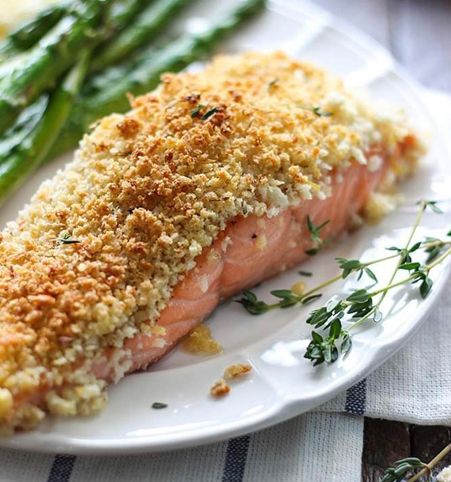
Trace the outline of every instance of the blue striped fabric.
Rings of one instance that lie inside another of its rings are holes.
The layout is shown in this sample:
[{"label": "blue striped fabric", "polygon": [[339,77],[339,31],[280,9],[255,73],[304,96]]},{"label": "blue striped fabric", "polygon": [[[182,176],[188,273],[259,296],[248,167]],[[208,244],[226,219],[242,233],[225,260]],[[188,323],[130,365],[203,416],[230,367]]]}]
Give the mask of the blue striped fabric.
[{"label": "blue striped fabric", "polygon": [[[222,478],[222,482],[243,482],[251,437],[250,435],[246,435],[229,440],[227,447],[225,460]],[[366,378],[352,387],[348,389],[346,393],[345,410],[348,413],[358,415],[364,415],[366,404]],[[71,455],[56,455],[54,460],[48,477],[47,482],[69,482],[76,459],[76,457]]]},{"label": "blue striped fabric", "polygon": [[73,468],[75,463],[76,457],[72,455],[67,455],[57,454],[55,458],[51,467],[47,482],[69,482]]},{"label": "blue striped fabric", "polygon": [[242,482],[243,480],[250,440],[250,435],[246,435],[232,439],[228,442],[222,482]]},{"label": "blue striped fabric", "polygon": [[359,415],[364,415],[366,406],[366,379],[364,379],[358,383],[347,390],[346,394],[345,411],[352,414]]}]

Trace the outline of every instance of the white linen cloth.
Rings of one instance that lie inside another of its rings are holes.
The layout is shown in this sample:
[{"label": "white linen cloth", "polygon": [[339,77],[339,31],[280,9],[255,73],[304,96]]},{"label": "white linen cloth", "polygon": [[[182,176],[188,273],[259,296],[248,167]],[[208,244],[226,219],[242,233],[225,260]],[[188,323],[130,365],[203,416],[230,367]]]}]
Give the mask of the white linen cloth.
[{"label": "white linen cloth", "polygon": [[[451,286],[448,286],[429,319],[409,343],[385,364],[367,378],[338,397],[312,412],[260,432],[207,446],[158,454],[114,457],[77,457],[70,455],[43,455],[0,449],[0,482],[133,482],[137,481],[168,482],[359,482],[361,478],[361,461],[363,441],[363,415],[422,424],[451,425],[451,332],[449,320],[451,309]],[[424,93],[426,102],[451,149],[451,128],[448,114],[451,110],[451,95],[428,91]]]}]

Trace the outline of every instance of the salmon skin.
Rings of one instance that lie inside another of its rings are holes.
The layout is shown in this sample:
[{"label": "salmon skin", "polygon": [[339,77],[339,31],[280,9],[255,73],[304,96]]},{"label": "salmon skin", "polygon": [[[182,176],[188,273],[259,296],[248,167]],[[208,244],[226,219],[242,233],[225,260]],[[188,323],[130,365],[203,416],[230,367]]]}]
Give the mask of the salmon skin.
[{"label": "salmon skin", "polygon": [[113,115],[99,121],[93,132],[83,140],[73,162],[42,186],[31,202],[0,235],[0,428],[6,434],[36,426],[48,413],[62,415],[88,415],[102,410],[107,400],[105,385],[156,361],[212,312],[220,301],[303,261],[311,244],[307,215],[316,225],[329,221],[321,235],[335,237],[352,226],[356,217],[364,215],[376,192],[394,189],[396,181],[412,172],[423,150],[418,138],[399,113],[390,117],[345,90],[341,82],[326,72],[277,52],[272,54],[252,53],[219,57],[202,73],[165,75],[158,90],[133,101],[133,109],[126,115]]}]

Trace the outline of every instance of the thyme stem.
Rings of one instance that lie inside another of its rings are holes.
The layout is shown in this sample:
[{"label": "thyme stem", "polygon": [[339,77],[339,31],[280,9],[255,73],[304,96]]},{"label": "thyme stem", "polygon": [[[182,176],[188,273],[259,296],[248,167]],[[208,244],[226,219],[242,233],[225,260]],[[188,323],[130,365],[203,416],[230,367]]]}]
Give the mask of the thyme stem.
[{"label": "thyme stem", "polygon": [[426,463],[427,466],[415,475],[407,480],[407,482],[414,482],[418,480],[424,475],[427,473],[430,473],[431,469],[442,459],[451,451],[451,444],[449,444],[437,455],[427,464]]},{"label": "thyme stem", "polygon": [[428,272],[433,268],[442,262],[445,258],[451,254],[451,246],[450,248],[432,263],[427,265],[426,266],[425,268]]},{"label": "thyme stem", "polygon": [[324,288],[342,279],[342,275],[340,274],[317,286],[304,293],[301,298],[305,298],[310,295],[315,293],[323,288]]},{"label": "thyme stem", "polygon": [[[325,282],[313,288],[306,292],[300,297],[301,299],[305,298],[334,283],[343,279],[342,274],[339,274]],[[400,256],[400,253],[395,253],[395,254],[383,257],[366,263],[362,263],[362,267],[367,267],[387,260],[395,258]]]},{"label": "thyme stem", "polygon": [[[322,289],[331,285],[338,281],[342,280],[342,274],[339,274],[323,283],[322,283],[311,289],[302,294],[302,296],[298,296],[299,302],[302,302],[302,300],[319,291]],[[394,258],[399,257],[401,253],[395,253],[395,254],[383,257],[366,263],[362,263],[362,266],[367,267],[371,265],[379,263]],[[279,307],[281,303],[276,303],[267,305],[269,310]]]},{"label": "thyme stem", "polygon": [[[388,284],[391,285],[405,257],[408,252],[408,249],[415,233],[417,229],[426,205],[426,201],[422,200],[420,204],[420,208],[418,212],[413,226],[409,237],[404,249],[400,253],[401,255],[399,259],[396,267],[392,274],[392,275]],[[386,296],[387,290],[382,295],[376,306],[378,309]]]},{"label": "thyme stem", "polygon": [[404,249],[399,252],[399,259],[397,264],[391,276],[387,287],[372,294],[370,292],[369,296],[374,296],[378,294],[382,293],[382,296],[372,309],[364,316],[357,321],[349,330],[358,326],[368,319],[379,309],[387,294],[389,290],[395,287],[405,283],[412,279],[412,276],[406,279],[399,283],[392,284],[399,270],[399,268],[403,262],[408,252],[409,247],[415,233],[419,225],[421,218],[426,206],[426,201],[422,200],[420,204],[420,208],[417,214],[415,221]]},{"label": "thyme stem", "polygon": [[[395,283],[390,284],[380,289],[373,292],[368,293],[368,296],[371,297],[377,296],[378,294],[383,293],[383,298],[389,290],[407,283],[418,277],[419,276],[415,273],[408,277],[401,280]],[[429,271],[439,264],[447,257],[451,254],[451,247],[432,263],[425,266],[425,271],[429,273]],[[379,303],[366,315],[360,319],[348,328],[348,331],[350,331],[361,324],[369,318],[371,317],[377,307],[380,306],[380,300]]]},{"label": "thyme stem", "polygon": [[[422,214],[427,207],[437,214],[442,213],[434,201],[422,201],[418,203],[420,207],[404,247],[391,246],[386,249],[396,252],[364,263],[358,259],[335,258],[341,270],[339,274],[304,292],[305,284],[296,284],[290,289],[279,289],[271,291],[272,295],[280,299],[272,305],[258,299],[255,293],[243,289],[243,297],[237,301],[252,315],[259,315],[275,308],[289,308],[295,305],[304,305],[322,297],[320,291],[338,281],[346,279],[350,274],[355,274],[358,282],[364,274],[375,283],[370,286],[353,290],[346,298],[334,297],[321,307],[311,311],[306,322],[322,332],[312,331],[311,341],[306,350],[304,357],[312,361],[314,366],[325,362],[329,364],[337,360],[340,352],[344,355],[353,346],[350,332],[370,318],[377,324],[384,318],[380,307],[390,290],[409,283],[418,284],[419,293],[423,299],[427,298],[432,289],[434,282],[429,276],[430,271],[451,255],[451,240],[439,239],[427,236],[423,241],[412,243],[421,221]],[[389,278],[389,282],[384,287],[370,291],[368,290],[379,283],[377,275],[368,267],[392,259],[397,259],[395,268]],[[310,238],[316,247],[305,253],[314,255],[324,243],[320,235],[321,229],[328,224],[328,220],[317,227],[307,215],[307,225],[311,234]],[[424,262],[418,262],[411,256],[418,250],[424,250],[428,256]],[[400,279],[395,278],[400,271],[407,272],[407,276]],[[422,461],[416,468],[425,467]],[[345,328],[343,322],[351,322]],[[451,230],[446,235],[451,238]],[[403,464],[402,470],[407,469]],[[373,301],[376,296],[378,301]]]}]

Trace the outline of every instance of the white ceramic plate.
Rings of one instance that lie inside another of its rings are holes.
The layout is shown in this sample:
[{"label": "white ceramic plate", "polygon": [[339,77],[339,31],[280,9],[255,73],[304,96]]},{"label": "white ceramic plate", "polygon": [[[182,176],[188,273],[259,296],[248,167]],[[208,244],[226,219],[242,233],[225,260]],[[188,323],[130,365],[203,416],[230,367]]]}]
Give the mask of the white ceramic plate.
[{"label": "white ceramic plate", "polygon": [[[220,440],[269,426],[316,407],[362,379],[399,349],[420,325],[443,288],[449,264],[434,271],[435,287],[427,302],[420,300],[415,292],[395,291],[389,295],[383,309],[387,317],[380,325],[370,322],[356,334],[352,351],[331,366],[314,368],[303,357],[311,329],[304,323],[310,307],[276,311],[254,318],[232,301],[225,302],[210,318],[209,323],[216,339],[225,347],[224,354],[211,358],[192,356],[176,351],[146,372],[128,376],[117,385],[109,388],[109,406],[99,416],[88,418],[50,419],[33,432],[20,434],[0,442],[0,446],[39,451],[92,454],[97,453],[131,453],[179,448]],[[314,61],[344,77],[351,85],[368,89],[373,96],[404,106],[416,125],[429,131],[434,131],[417,89],[406,73],[401,70],[386,51],[370,39],[308,3],[273,0],[266,11],[226,42],[224,50],[230,52],[283,49],[295,57]],[[344,240],[332,250],[319,255],[302,267],[315,273],[308,281],[312,285],[328,278],[337,271],[333,262],[335,255],[351,258],[380,256],[385,247],[399,243],[405,238],[417,210],[415,203],[419,198],[440,199],[443,210],[450,211],[449,172],[444,163],[447,157],[439,138],[435,138],[433,148],[415,179],[404,185],[405,204],[377,227],[366,227]],[[0,211],[0,224],[13,219],[41,182],[67,161],[67,157],[41,169]],[[218,401],[208,397],[209,389],[229,364],[246,361],[254,367],[249,379],[233,384],[230,395]],[[206,0],[197,3],[178,24],[190,28],[202,28],[205,18],[217,18],[222,10],[233,2],[213,2]],[[259,287],[256,292],[266,300],[271,289],[291,286],[299,277],[295,269]],[[445,216],[425,213],[420,234],[444,233]],[[324,291],[324,300],[338,292],[347,293],[353,287],[349,282]],[[152,410],[151,404],[157,401],[169,404],[166,410]],[[381,277],[389,270],[377,271]]]}]

